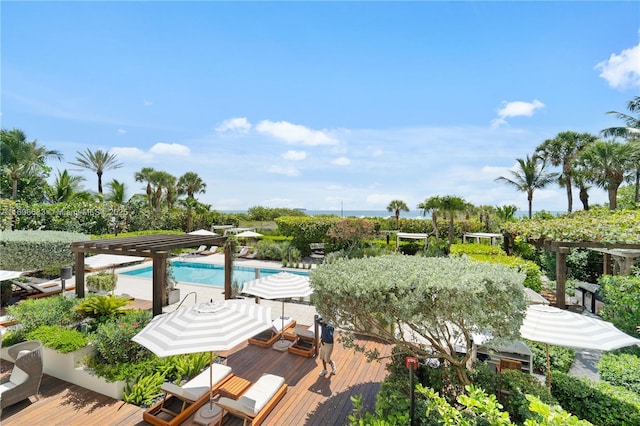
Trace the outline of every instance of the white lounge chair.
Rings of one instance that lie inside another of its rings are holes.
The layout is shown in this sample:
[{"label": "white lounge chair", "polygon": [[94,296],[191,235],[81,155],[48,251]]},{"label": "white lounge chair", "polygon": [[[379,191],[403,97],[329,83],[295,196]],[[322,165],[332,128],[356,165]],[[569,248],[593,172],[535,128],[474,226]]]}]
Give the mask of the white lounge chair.
[{"label": "white lounge chair", "polygon": [[217,252],[219,247],[214,245],[215,246],[212,246],[208,249],[198,253],[200,255],[206,256],[214,254]]},{"label": "white lounge chair", "polygon": [[[278,376],[271,374],[265,374],[252,385],[243,393],[237,401],[226,397],[221,397],[217,403],[219,407],[231,414],[244,419],[243,426],[249,424],[253,426],[260,425],[286,393],[287,389],[287,385],[283,377]],[[218,424],[221,425],[223,416],[221,416]]]},{"label": "white lounge chair", "polygon": [[203,252],[207,249],[207,247],[206,245],[202,245],[197,248],[197,249],[192,251],[186,254],[189,255],[195,255],[199,254]]}]

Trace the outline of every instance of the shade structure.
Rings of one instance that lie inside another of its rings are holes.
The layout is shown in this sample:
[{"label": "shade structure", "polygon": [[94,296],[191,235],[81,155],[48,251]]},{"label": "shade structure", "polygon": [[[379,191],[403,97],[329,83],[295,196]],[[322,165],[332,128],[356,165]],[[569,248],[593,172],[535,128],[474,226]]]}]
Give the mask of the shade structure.
[{"label": "shade structure", "polygon": [[[284,299],[291,297],[305,297],[310,295],[314,292],[310,285],[309,278],[310,277],[286,272],[279,273],[263,277],[250,281],[244,283],[242,292],[267,299],[282,299],[282,329],[284,329]],[[284,336],[280,342],[284,343]]]},{"label": "shade structure", "polygon": [[607,351],[633,345],[640,344],[640,340],[626,334],[618,329],[610,322],[545,305],[529,305],[520,330],[521,336],[530,340],[545,343],[547,347],[547,363],[548,383],[550,387],[550,379],[548,345],[553,345]]},{"label": "shade structure", "polygon": [[[244,301],[229,300],[201,303],[166,314],[158,315],[142,330],[131,339],[147,348],[160,357],[199,352],[210,352],[210,363],[214,362],[212,352],[229,350],[254,335],[272,327],[271,309],[254,303],[248,303]],[[210,370],[210,382],[212,387],[211,368]],[[210,392],[210,401],[214,397]]]},{"label": "shade structure", "polygon": [[199,229],[188,233],[190,235],[197,235],[214,236],[218,235],[217,233],[207,230],[203,229]]},{"label": "shade structure", "polygon": [[0,281],[8,280],[18,278],[24,272],[20,271],[2,270],[0,270]]},{"label": "shade structure", "polygon": [[259,238],[263,236],[263,235],[257,232],[253,231],[244,231],[237,234],[236,235],[237,238]]}]

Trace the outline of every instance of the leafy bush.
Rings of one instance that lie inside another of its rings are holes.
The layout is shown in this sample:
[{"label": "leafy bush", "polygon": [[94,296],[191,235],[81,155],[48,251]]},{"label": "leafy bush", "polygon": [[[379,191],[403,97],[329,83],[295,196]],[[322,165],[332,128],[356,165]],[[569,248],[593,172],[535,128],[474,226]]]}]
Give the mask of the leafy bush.
[{"label": "leafy bush", "polygon": [[[553,345],[549,345],[549,354],[551,370],[555,370],[567,373],[570,369],[574,361],[575,355],[575,350],[572,348],[564,347]],[[527,345],[533,353],[533,371],[540,374],[546,374],[546,345],[543,343],[526,340],[525,341]]]},{"label": "leafy bush", "polygon": [[210,352],[201,352],[199,353],[185,354],[161,358],[157,358],[157,361],[154,370],[159,371],[165,376],[165,381],[171,381],[179,385],[185,379],[194,377],[202,371],[205,367],[209,365],[210,359]]},{"label": "leafy bush", "polygon": [[326,235],[331,224],[340,220],[337,216],[316,216],[312,217],[306,216],[285,216],[274,219],[282,235],[292,237],[292,245],[298,249],[304,255],[310,254],[310,243],[328,243],[329,241]]},{"label": "leafy bush", "polygon": [[97,354],[101,362],[111,364],[130,362],[134,363],[148,358],[151,354],[147,349],[136,343],[130,340],[151,320],[151,315],[148,311],[137,310],[128,312],[124,315],[114,320],[103,323],[98,326],[95,333],[92,338]]},{"label": "leafy bush", "polygon": [[501,264],[516,270],[516,271],[525,273],[526,277],[523,283],[524,286],[530,288],[538,293],[542,289],[541,272],[540,267],[533,262],[519,258],[515,256],[497,256],[478,254],[470,254],[469,257],[479,261]]},{"label": "leafy bush", "polygon": [[121,309],[132,302],[128,298],[112,295],[90,295],[73,308],[80,316],[85,317],[95,318],[102,322],[106,321],[106,320],[123,314],[127,311]]},{"label": "leafy bush", "polygon": [[279,261],[283,259],[287,256],[287,251],[291,245],[288,241],[282,242],[276,242],[271,240],[267,240],[263,239],[257,243],[256,248],[259,258],[262,259],[276,260]]},{"label": "leafy bush", "polygon": [[19,341],[24,340],[27,333],[43,325],[55,325],[66,326],[71,324],[77,320],[77,316],[73,308],[77,304],[79,300],[75,298],[68,298],[61,295],[56,295],[44,298],[27,299],[19,303],[7,307],[7,314],[19,322],[21,326],[13,331],[13,336]]},{"label": "leafy bush", "polygon": [[156,373],[139,377],[137,381],[131,386],[128,385],[123,394],[123,401],[129,403],[146,407],[150,406],[155,398],[161,394],[160,388],[165,379],[164,375],[157,371]]},{"label": "leafy bush", "polygon": [[68,265],[73,263],[73,258],[70,246],[72,242],[88,240],[86,235],[75,232],[49,231],[0,231],[0,240],[2,256],[0,256],[0,269],[13,270],[41,270],[52,265],[58,268],[62,265]]},{"label": "leafy bush", "polygon": [[633,276],[609,275],[604,275],[599,278],[598,283],[602,286],[603,296],[605,304],[600,313],[604,319],[610,321],[617,327],[628,334],[640,337],[637,327],[640,323],[640,277]]},{"label": "leafy bush", "polygon": [[506,254],[500,247],[484,244],[470,243],[465,244],[452,244],[450,247],[450,256],[466,254],[468,255],[473,254],[479,254],[497,256],[506,256]]},{"label": "leafy bush", "polygon": [[53,326],[43,325],[27,333],[27,339],[32,340],[38,340],[42,341],[44,346],[62,353],[66,353],[71,352],[86,346],[88,343],[88,338],[80,332],[63,326]]},{"label": "leafy bush", "polygon": [[624,388],[613,386],[605,382],[595,383],[586,379],[574,377],[560,372],[552,371],[552,394],[559,402],[562,407],[580,417],[600,426],[631,426],[640,424],[640,395]]},{"label": "leafy bush", "polygon": [[118,277],[115,273],[103,271],[98,273],[89,275],[86,278],[86,282],[87,288],[94,292],[105,291],[107,292],[112,291],[116,288]]},{"label": "leafy bush", "polygon": [[598,365],[598,371],[600,378],[615,386],[620,386],[633,391],[640,395],[640,357],[630,354],[624,354],[604,353],[600,359]]}]

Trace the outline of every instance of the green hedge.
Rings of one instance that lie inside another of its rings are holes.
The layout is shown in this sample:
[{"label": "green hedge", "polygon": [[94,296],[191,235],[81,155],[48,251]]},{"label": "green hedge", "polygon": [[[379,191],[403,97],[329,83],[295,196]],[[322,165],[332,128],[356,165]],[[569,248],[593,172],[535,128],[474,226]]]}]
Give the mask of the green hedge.
[{"label": "green hedge", "polygon": [[514,256],[491,255],[479,254],[469,254],[468,256],[473,259],[480,261],[500,264],[514,269],[525,274],[526,277],[523,283],[524,286],[538,292],[542,289],[541,272],[540,267],[533,262]]},{"label": "green hedge", "polygon": [[70,248],[72,242],[89,240],[88,236],[80,233],[56,231],[0,231],[0,238],[0,269],[21,271],[40,270],[52,266],[67,266],[73,264],[73,254]]},{"label": "green hedge", "polygon": [[506,254],[502,248],[495,246],[484,244],[470,243],[465,244],[454,244],[450,246],[450,253],[453,257],[453,255],[464,255],[462,254],[470,255],[475,254],[497,256],[506,256]]},{"label": "green hedge", "polygon": [[598,365],[598,372],[601,379],[615,386],[620,386],[640,394],[640,357],[630,354],[604,353],[600,359]]},{"label": "green hedge", "polygon": [[74,351],[87,346],[89,340],[84,334],[76,330],[70,329],[66,326],[52,325],[43,325],[28,333],[27,335],[27,339],[32,340],[38,340],[42,341],[44,346],[62,353],[66,353]]},{"label": "green hedge", "polygon": [[[299,216],[287,216],[274,219],[279,230],[284,236],[292,237],[291,244],[299,250],[304,256],[310,253],[310,243],[324,243],[328,245],[330,241],[327,236],[327,231],[332,224],[341,220],[341,218],[334,216],[323,216],[317,217]],[[329,247],[327,245],[327,251],[331,251]]]},{"label": "green hedge", "polygon": [[552,371],[552,394],[558,401],[562,407],[580,418],[585,419],[596,425],[603,426],[633,426],[640,425],[640,395],[624,388],[611,385],[605,382],[596,383],[583,378],[574,377],[557,371]]},{"label": "green hedge", "polygon": [[617,327],[623,331],[636,337],[640,337],[640,333],[636,328],[640,323],[640,277],[633,276],[611,275],[603,275],[598,279],[598,283],[602,286],[603,296],[605,304],[601,312],[602,317],[611,322]]}]

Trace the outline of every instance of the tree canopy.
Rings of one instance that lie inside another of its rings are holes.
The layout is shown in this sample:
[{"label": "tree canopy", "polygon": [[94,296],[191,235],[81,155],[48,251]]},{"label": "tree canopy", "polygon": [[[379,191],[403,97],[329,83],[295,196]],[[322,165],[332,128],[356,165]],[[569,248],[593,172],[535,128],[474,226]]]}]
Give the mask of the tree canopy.
[{"label": "tree canopy", "polygon": [[[335,323],[340,330],[341,341],[347,346],[366,351],[354,344],[353,333],[370,334],[400,346],[408,353],[423,358],[438,358],[453,365],[462,383],[469,383],[465,368],[472,351],[472,333],[489,334],[496,338],[512,339],[517,338],[527,304],[523,289],[524,275],[500,265],[472,262],[465,258],[432,258],[413,256],[390,255],[373,258],[342,260],[323,265],[311,272],[311,284],[314,289],[314,300],[318,312]],[[466,349],[466,354],[457,354],[456,346]],[[371,351],[368,356],[375,358],[378,354]]]}]

